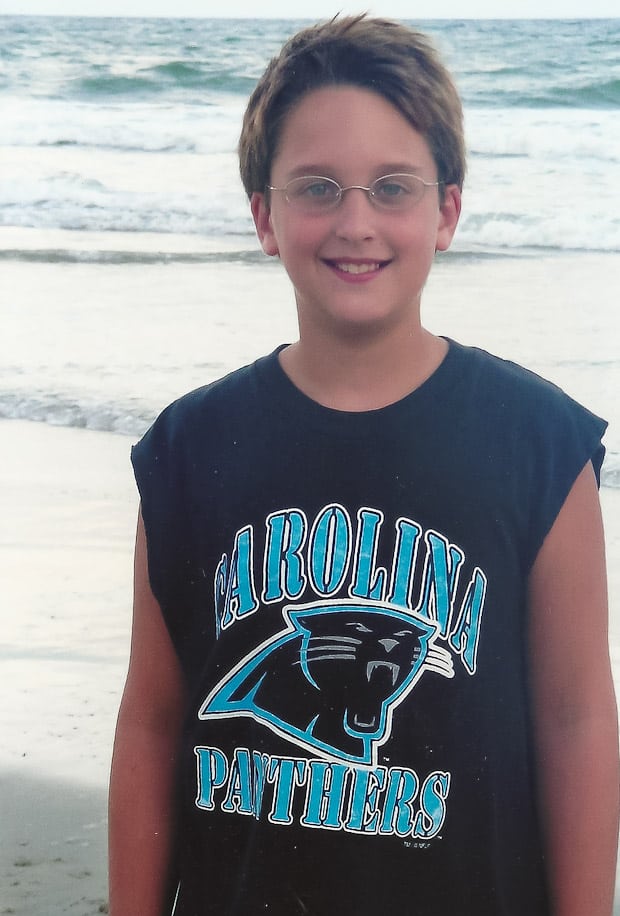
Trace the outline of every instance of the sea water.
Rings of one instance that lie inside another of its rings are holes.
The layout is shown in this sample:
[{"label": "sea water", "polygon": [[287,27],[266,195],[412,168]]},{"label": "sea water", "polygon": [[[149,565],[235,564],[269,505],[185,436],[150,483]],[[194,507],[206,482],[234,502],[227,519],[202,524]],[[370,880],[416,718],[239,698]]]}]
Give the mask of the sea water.
[{"label": "sea water", "polygon": [[[237,176],[235,152],[244,104],[267,61],[301,22],[273,20],[187,20],[0,17],[0,159],[1,173],[0,209],[2,225],[106,231],[189,233],[212,238],[233,237],[251,248],[253,229]],[[535,249],[620,251],[618,200],[620,174],[620,20],[558,21],[466,21],[413,22],[432,35],[454,75],[464,100],[469,157],[468,204],[458,233],[460,251]]]},{"label": "sea water", "polygon": [[[247,204],[238,176],[235,150],[246,99],[269,59],[302,22],[291,20],[202,20],[33,17],[0,17],[0,260],[7,278],[15,264],[32,269],[33,282],[45,285],[46,297],[15,301],[6,281],[0,288],[0,348],[0,415],[140,434],[162,406],[162,394],[178,393],[235,366],[236,352],[213,351],[224,316],[202,313],[204,340],[188,339],[182,360],[167,344],[183,324],[193,328],[202,305],[198,300],[175,304],[172,288],[167,301],[142,302],[136,273],[135,315],[114,307],[114,268],[186,265],[188,270],[229,271],[241,290],[250,270],[268,286],[275,273],[257,247]],[[456,273],[459,263],[518,257],[525,280],[542,258],[598,255],[615,261],[620,251],[620,19],[577,21],[427,21],[410,23],[431,35],[455,77],[464,102],[469,164],[463,214],[454,246],[445,263]],[[587,374],[590,388],[602,388],[619,375],[616,314],[595,315],[593,335],[573,371]],[[62,265],[77,269],[84,292],[76,302],[54,296],[54,284]],[[620,438],[612,436],[604,483],[620,485]],[[148,360],[134,342],[141,336],[148,338]],[[103,291],[107,283],[106,316],[102,324]],[[559,326],[558,352],[563,350]]]}]

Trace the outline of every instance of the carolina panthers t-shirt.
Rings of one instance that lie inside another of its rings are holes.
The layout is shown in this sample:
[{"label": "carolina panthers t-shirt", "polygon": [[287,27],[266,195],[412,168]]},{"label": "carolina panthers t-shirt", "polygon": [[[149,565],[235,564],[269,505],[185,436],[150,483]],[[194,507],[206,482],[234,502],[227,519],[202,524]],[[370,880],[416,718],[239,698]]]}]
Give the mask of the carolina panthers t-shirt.
[{"label": "carolina panthers t-shirt", "polygon": [[600,471],[605,424],[548,382],[511,363],[450,341],[445,361],[423,385],[397,403],[375,412],[349,413],[324,408],[302,394],[284,374],[276,352],[177,401],[167,408],[132,453],[147,536],[150,580],[191,690],[179,763],[178,916],[279,914],[329,916],[399,913],[421,916],[542,916],[549,913],[537,804],[527,680],[525,591],[528,572],[577,475],[589,459]]}]

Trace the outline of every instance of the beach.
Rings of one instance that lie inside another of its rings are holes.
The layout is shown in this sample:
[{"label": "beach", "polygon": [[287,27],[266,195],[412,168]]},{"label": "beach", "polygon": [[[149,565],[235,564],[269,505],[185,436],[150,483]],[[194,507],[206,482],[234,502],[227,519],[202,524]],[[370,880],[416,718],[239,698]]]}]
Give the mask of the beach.
[{"label": "beach", "polygon": [[[132,554],[138,501],[129,460],[129,450],[168,402],[296,338],[293,292],[281,266],[261,254],[238,175],[236,147],[245,101],[270,57],[295,28],[291,20],[179,20],[1,16],[5,28],[0,200],[0,674],[0,916],[87,916],[107,912],[106,797],[115,721],[128,661],[131,620]],[[610,421],[601,493],[607,535],[610,594],[610,646],[616,686],[620,689],[620,377],[617,294],[620,285],[620,229],[616,200],[620,178],[618,100],[618,19],[606,21],[434,21],[420,24],[439,44],[463,96],[469,161],[461,221],[451,252],[438,256],[423,297],[423,322],[431,330],[528,366]]]},{"label": "beach", "polygon": [[3,695],[0,752],[1,817],[0,846],[0,912],[44,916],[63,913],[88,914],[106,912],[106,789],[114,724],[127,662],[131,601],[131,554],[136,505],[127,459],[128,442],[124,437],[17,421],[0,422],[2,531],[0,551],[3,621],[1,672]]},{"label": "beach", "polygon": [[[0,912],[32,916],[87,915],[106,911],[106,792],[115,719],[127,664],[131,615],[132,552],[137,502],[128,454],[135,436],[7,419],[0,421],[0,503],[3,507],[0,542],[3,633],[0,666],[4,697],[0,725],[0,767],[2,818],[0,837]],[[579,259],[483,259],[439,266],[427,289],[426,308],[431,324],[496,350],[525,351],[535,338],[546,339],[558,314],[570,299],[574,336],[579,340],[580,322],[592,325],[592,315],[574,304],[590,295],[596,277],[599,307],[605,312],[617,287],[618,267],[614,259],[585,256]],[[195,268],[177,264],[168,275],[157,266],[139,268],[141,295],[155,303],[174,290],[184,302],[203,296],[206,309],[216,294],[223,306],[210,322],[219,347],[229,347],[221,362],[225,369],[232,358],[241,362],[276,345],[295,325],[287,282],[278,269],[247,268],[230,264]],[[56,305],[83,289],[84,271],[103,308],[114,290],[119,307],[129,308],[134,288],[128,282],[128,267],[71,267],[64,264],[23,265],[8,263],[13,300],[36,309],[35,290],[52,290]],[[616,684],[620,687],[620,490],[605,485],[601,492],[607,535],[611,606],[610,639]],[[508,320],[488,321],[491,290],[502,290],[502,314],[516,316],[517,304],[524,297],[517,283],[526,266],[530,280],[526,317],[539,315],[539,323],[526,328],[523,312],[512,320],[519,333],[508,329]],[[572,392],[588,401],[590,379],[573,373]],[[244,327],[243,335],[234,336],[233,300],[244,290],[249,296],[234,316]],[[595,408],[604,413],[610,390],[599,392]],[[510,353],[526,362],[527,353]],[[542,342],[535,351],[541,360]]]}]

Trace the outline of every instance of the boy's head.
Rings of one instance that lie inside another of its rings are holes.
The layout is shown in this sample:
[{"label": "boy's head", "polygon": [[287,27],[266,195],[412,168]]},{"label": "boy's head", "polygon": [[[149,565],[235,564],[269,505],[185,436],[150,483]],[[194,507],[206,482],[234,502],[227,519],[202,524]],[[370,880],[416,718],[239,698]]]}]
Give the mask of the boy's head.
[{"label": "boy's head", "polygon": [[285,44],[279,55],[271,61],[249,100],[239,144],[240,174],[247,194],[264,193],[270,182],[271,168],[287,116],[304,95],[319,88],[348,85],[376,92],[394,106],[405,119],[426,139],[436,164],[438,180],[444,185],[453,184],[462,187],[465,171],[465,158],[462,111],[460,99],[449,74],[425,36],[395,22],[362,16],[337,18],[326,23],[302,30]]}]

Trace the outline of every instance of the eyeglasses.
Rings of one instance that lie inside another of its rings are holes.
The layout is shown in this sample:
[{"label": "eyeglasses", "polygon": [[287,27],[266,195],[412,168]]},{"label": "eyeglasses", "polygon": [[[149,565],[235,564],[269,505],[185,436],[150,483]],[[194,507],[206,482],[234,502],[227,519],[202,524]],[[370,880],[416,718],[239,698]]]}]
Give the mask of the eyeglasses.
[{"label": "eyeglasses", "polygon": [[282,187],[267,186],[268,191],[284,192],[286,201],[298,211],[309,215],[326,213],[338,207],[345,192],[354,189],[365,191],[372,204],[381,210],[401,212],[411,209],[422,199],[427,188],[440,186],[443,182],[428,182],[416,175],[399,173],[383,176],[377,179],[368,187],[355,185],[343,187],[333,179],[314,175],[295,178]]}]

